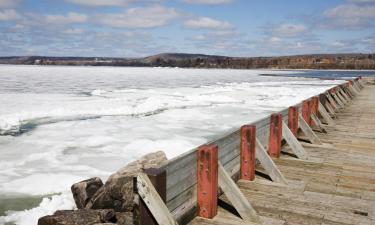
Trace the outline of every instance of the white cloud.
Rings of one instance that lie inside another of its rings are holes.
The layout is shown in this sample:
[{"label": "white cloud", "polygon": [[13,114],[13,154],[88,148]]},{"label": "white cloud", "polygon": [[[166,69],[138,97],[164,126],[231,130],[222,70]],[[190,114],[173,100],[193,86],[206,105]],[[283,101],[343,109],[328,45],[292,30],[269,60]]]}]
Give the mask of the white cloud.
[{"label": "white cloud", "polygon": [[160,6],[150,6],[152,7],[135,8],[131,8],[123,13],[113,14],[105,14],[97,15],[94,22],[104,25],[120,28],[151,28],[163,26],[167,24],[180,15],[174,8],[167,8]]},{"label": "white cloud", "polygon": [[20,16],[15,10],[11,9],[7,10],[0,11],[0,21],[7,21],[16,20],[20,18]]},{"label": "white cloud", "polygon": [[66,29],[61,32],[65,34],[74,35],[83,34],[84,32],[84,30],[83,29],[75,28],[68,28],[70,29]]},{"label": "white cloud", "polygon": [[234,27],[229,23],[229,22],[217,20],[211,18],[205,17],[200,17],[196,19],[189,19],[184,22],[184,26],[188,28],[199,29],[230,29]]},{"label": "white cloud", "polygon": [[308,32],[308,28],[305,25],[301,24],[282,24],[275,27],[271,28],[271,32],[273,36],[282,37],[297,37],[302,35]]},{"label": "white cloud", "polygon": [[16,6],[19,2],[19,0],[0,0],[0,8],[8,8]]},{"label": "white cloud", "polygon": [[375,0],[348,0],[348,2],[352,3],[361,4],[375,3]]},{"label": "white cloud", "polygon": [[227,4],[231,3],[235,0],[183,0],[183,2],[190,4],[201,4],[212,5]]},{"label": "white cloud", "polygon": [[83,23],[87,21],[88,19],[87,15],[73,12],[70,12],[66,15],[47,15],[43,16],[43,19],[45,23],[52,25],[61,25],[79,23]]},{"label": "white cloud", "polygon": [[328,10],[324,11],[323,15],[328,19],[329,19],[328,23],[334,26],[346,28],[360,28],[369,26],[371,24],[371,20],[375,19],[375,6],[371,5],[346,4],[345,4],[343,4]]},{"label": "white cloud", "polygon": [[76,4],[93,7],[106,6],[127,6],[128,4],[141,2],[152,3],[160,2],[160,0],[64,0],[67,2],[71,3]]}]

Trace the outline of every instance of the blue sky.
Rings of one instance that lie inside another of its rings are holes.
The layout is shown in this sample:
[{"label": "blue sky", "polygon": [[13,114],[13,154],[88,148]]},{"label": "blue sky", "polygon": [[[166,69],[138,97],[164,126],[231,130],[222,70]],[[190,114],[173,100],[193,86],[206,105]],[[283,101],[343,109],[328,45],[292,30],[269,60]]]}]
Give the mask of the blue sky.
[{"label": "blue sky", "polygon": [[137,57],[166,52],[178,52],[212,54],[235,56],[270,56],[321,53],[345,53],[354,52],[371,53],[375,52],[375,0],[317,0],[313,1],[303,0],[0,0],[0,56],[25,55],[128,57]]}]

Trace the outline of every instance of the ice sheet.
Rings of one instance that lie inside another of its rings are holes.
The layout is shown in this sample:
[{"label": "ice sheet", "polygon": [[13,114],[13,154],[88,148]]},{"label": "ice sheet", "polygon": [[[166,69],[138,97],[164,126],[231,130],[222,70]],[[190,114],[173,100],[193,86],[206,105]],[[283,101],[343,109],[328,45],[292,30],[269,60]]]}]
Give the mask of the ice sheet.
[{"label": "ice sheet", "polygon": [[0,66],[0,131],[3,135],[0,139],[0,196],[35,195],[53,195],[45,198],[37,208],[16,212],[7,212],[6,216],[0,217],[0,224],[11,221],[21,225],[28,224],[35,224],[38,217],[52,212],[57,209],[72,209],[74,205],[68,190],[72,183],[94,176],[99,176],[103,179],[129,162],[144,154],[159,150],[164,150],[169,158],[174,157],[195,147],[230,129],[255,120],[294,104],[323,91],[343,81],[324,81],[316,79],[276,77],[263,77],[258,75],[263,73],[286,74],[291,71],[235,70],[206,70],[150,68],[35,67],[22,66]]}]

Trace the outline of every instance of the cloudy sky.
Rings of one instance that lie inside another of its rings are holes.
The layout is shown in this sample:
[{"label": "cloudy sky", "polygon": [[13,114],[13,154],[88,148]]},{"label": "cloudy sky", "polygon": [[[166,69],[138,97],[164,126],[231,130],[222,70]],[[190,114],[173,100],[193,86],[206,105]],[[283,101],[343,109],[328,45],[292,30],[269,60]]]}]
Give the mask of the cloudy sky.
[{"label": "cloudy sky", "polygon": [[262,56],[308,54],[312,53],[375,52],[375,0],[212,0],[0,0],[0,56],[21,55],[135,57],[165,52],[179,52],[213,54],[236,56]]}]

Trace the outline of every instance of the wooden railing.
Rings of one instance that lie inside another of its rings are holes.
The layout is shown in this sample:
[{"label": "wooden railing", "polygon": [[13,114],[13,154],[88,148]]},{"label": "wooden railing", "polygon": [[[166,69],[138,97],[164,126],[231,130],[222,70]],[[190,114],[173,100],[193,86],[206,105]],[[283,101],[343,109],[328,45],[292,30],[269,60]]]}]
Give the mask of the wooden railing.
[{"label": "wooden railing", "polygon": [[[362,87],[361,82],[361,77],[348,81],[316,96],[307,99],[302,103],[292,106],[299,113],[296,119],[296,114],[292,115],[293,109],[287,108],[250,124],[256,127],[256,153],[257,163],[261,163],[263,167],[274,182],[287,182],[275,165],[267,153],[270,143],[277,145],[279,141],[281,146],[281,139],[289,144],[295,151],[296,157],[307,159],[308,155],[303,149],[300,143],[296,142],[295,131],[288,129],[288,121],[290,127],[293,123],[297,124],[298,129],[302,130],[311,143],[320,143],[319,139],[310,128],[322,126],[320,120],[324,120],[326,124],[332,123],[331,118],[335,116],[334,114],[341,109],[359,92]],[[170,160],[164,168],[166,172],[166,200],[165,204],[171,216],[180,224],[185,224],[195,217],[199,212],[197,200],[198,168],[203,164],[198,157],[198,152],[202,150],[198,147]],[[236,128],[203,146],[213,146],[217,148],[218,165],[223,167],[228,175],[235,181],[238,181],[241,169],[241,128]],[[280,140],[275,140],[271,138],[280,138]],[[282,121],[277,120],[282,117]]]}]

